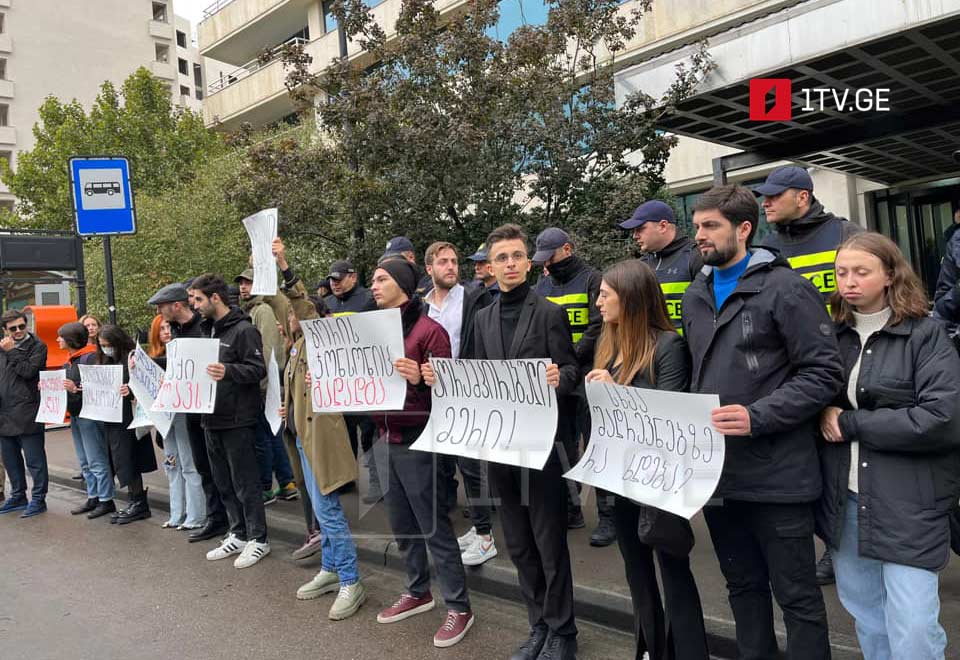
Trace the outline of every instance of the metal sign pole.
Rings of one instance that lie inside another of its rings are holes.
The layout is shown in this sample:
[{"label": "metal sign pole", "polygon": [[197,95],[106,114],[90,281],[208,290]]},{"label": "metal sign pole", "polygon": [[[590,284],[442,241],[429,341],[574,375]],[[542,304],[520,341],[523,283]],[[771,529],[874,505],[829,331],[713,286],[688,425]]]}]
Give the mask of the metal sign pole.
[{"label": "metal sign pole", "polygon": [[110,322],[113,326],[117,324],[116,313],[114,282],[110,236],[104,236],[105,276],[106,292]]}]

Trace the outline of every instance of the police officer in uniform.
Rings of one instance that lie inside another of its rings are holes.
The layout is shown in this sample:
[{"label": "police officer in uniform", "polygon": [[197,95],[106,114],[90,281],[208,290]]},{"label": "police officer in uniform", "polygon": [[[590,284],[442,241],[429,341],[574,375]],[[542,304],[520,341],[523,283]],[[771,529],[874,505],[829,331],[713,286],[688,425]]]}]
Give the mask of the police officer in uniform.
[{"label": "police officer in uniform", "polygon": [[[572,339],[581,371],[579,382],[592,369],[595,347],[602,325],[602,319],[596,306],[602,274],[573,254],[573,246],[570,236],[562,229],[552,227],[544,230],[537,237],[533,263],[544,267],[548,273],[536,285],[535,292],[566,310]],[[560,406],[573,412],[560,414],[558,425],[569,460],[573,465],[579,458],[578,436],[582,435],[585,443],[589,443],[590,421],[584,393],[581,386],[571,399],[576,398],[575,406]],[[599,523],[590,538],[591,545],[602,547],[611,544],[617,539],[613,522],[613,498],[605,491],[597,491]],[[583,527],[582,511],[578,501],[570,501],[568,527],[575,528]],[[571,500],[575,500],[576,486],[570,492]]]},{"label": "police officer in uniform", "polygon": [[677,227],[673,209],[662,200],[649,200],[640,205],[630,218],[619,225],[622,229],[631,230],[633,239],[643,253],[640,259],[654,270],[667,303],[668,313],[676,329],[682,333],[682,309],[681,298],[702,267],[702,259],[694,241],[680,233]]},{"label": "police officer in uniform", "polygon": [[[861,227],[824,210],[823,205],[814,197],[812,179],[804,168],[796,166],[785,166],[773,170],[764,182],[753,191],[763,197],[762,206],[773,231],[762,243],[762,247],[774,248],[785,258],[794,270],[812,282],[820,292],[830,312],[829,298],[837,290],[834,263],[838,246],[849,236],[863,231]],[[817,564],[817,579],[821,586],[835,581],[831,554],[827,548]]]}]

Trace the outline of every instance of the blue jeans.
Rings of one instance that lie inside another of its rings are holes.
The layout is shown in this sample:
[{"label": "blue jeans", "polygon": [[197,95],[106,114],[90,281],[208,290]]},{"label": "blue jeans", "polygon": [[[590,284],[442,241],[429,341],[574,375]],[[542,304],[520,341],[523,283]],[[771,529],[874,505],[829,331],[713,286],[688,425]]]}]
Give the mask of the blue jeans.
[{"label": "blue jeans", "polygon": [[[79,433],[86,464],[86,471],[82,462],[81,468],[87,487],[87,495],[91,498],[97,498],[103,502],[112,500],[115,494],[114,480],[110,461],[108,444],[104,430],[103,423],[85,418],[74,417],[71,422],[71,431],[74,437],[75,449]],[[77,453],[80,459],[80,448]]]},{"label": "blue jeans", "polygon": [[322,569],[337,574],[341,585],[350,585],[359,581],[357,553],[347,519],[339,501],[338,493],[334,491],[327,495],[321,493],[304,452],[299,437],[296,444],[304,474],[304,480],[321,532]]},{"label": "blue jeans", "polygon": [[861,649],[866,660],[890,660],[895,659],[926,660],[943,659],[947,640],[945,632],[938,620],[940,608],[938,592],[938,574],[933,571],[862,557],[858,553],[858,500],[856,494],[850,492],[846,506],[844,525],[838,548],[832,549],[834,567],[839,598],[847,611],[855,618],[857,634]]},{"label": "blue jeans", "polygon": [[[96,483],[92,473],[90,470],[83,443],[82,434],[80,427],[80,418],[76,417],[71,417],[70,429],[79,466],[86,489],[87,497],[91,499],[97,497],[96,492]],[[89,422],[91,420],[81,420]]]},{"label": "blue jeans", "polygon": [[26,477],[25,464],[33,482],[31,499],[36,502],[44,502],[48,488],[48,469],[44,443],[45,439],[44,431],[17,436],[0,436],[0,450],[10,485],[10,501],[26,501]]},{"label": "blue jeans", "polygon": [[279,433],[273,434],[265,415],[261,414],[256,429],[255,453],[257,460],[262,487],[264,491],[272,489],[274,473],[276,476],[278,486],[282,487],[295,481],[290,461],[282,441],[282,426]]},{"label": "blue jeans", "polygon": [[185,414],[177,414],[168,434],[163,440],[165,459],[163,465],[168,478],[170,495],[170,524],[197,527],[203,525],[206,517],[206,501],[201,479],[195,465],[186,426]]}]

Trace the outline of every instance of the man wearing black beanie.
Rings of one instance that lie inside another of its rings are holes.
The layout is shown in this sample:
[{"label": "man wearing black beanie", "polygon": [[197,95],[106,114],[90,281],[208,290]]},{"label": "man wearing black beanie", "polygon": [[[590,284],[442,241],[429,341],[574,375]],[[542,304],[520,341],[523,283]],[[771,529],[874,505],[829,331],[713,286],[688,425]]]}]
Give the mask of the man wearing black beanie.
[{"label": "man wearing black beanie", "polygon": [[474,623],[459,546],[447,509],[438,499],[436,457],[433,453],[410,450],[410,446],[421,434],[428,423],[431,406],[431,392],[421,378],[421,365],[433,357],[451,357],[450,340],[443,327],[423,312],[423,303],[414,295],[417,285],[417,274],[414,266],[405,260],[391,259],[381,263],[374,273],[372,288],[374,299],[380,309],[400,308],[403,329],[405,356],[394,361],[394,367],[408,382],[403,411],[373,414],[381,435],[388,444],[388,462],[389,484],[385,496],[390,524],[404,559],[407,578],[406,589],[394,604],[378,613],[378,623],[394,623],[434,608],[435,602],[430,591],[430,569],[427,556],[428,547],[433,558],[447,614],[434,639],[435,647],[449,647],[459,642]]}]

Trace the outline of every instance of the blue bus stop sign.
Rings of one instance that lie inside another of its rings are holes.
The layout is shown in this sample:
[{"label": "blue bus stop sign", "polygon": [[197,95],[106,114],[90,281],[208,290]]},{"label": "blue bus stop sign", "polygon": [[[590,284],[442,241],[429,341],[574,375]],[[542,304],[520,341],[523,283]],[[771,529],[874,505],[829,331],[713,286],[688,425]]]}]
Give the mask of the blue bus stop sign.
[{"label": "blue bus stop sign", "polygon": [[105,236],[135,233],[135,212],[127,159],[123,157],[72,157],[70,161],[70,173],[77,234],[84,237],[93,236]]}]

